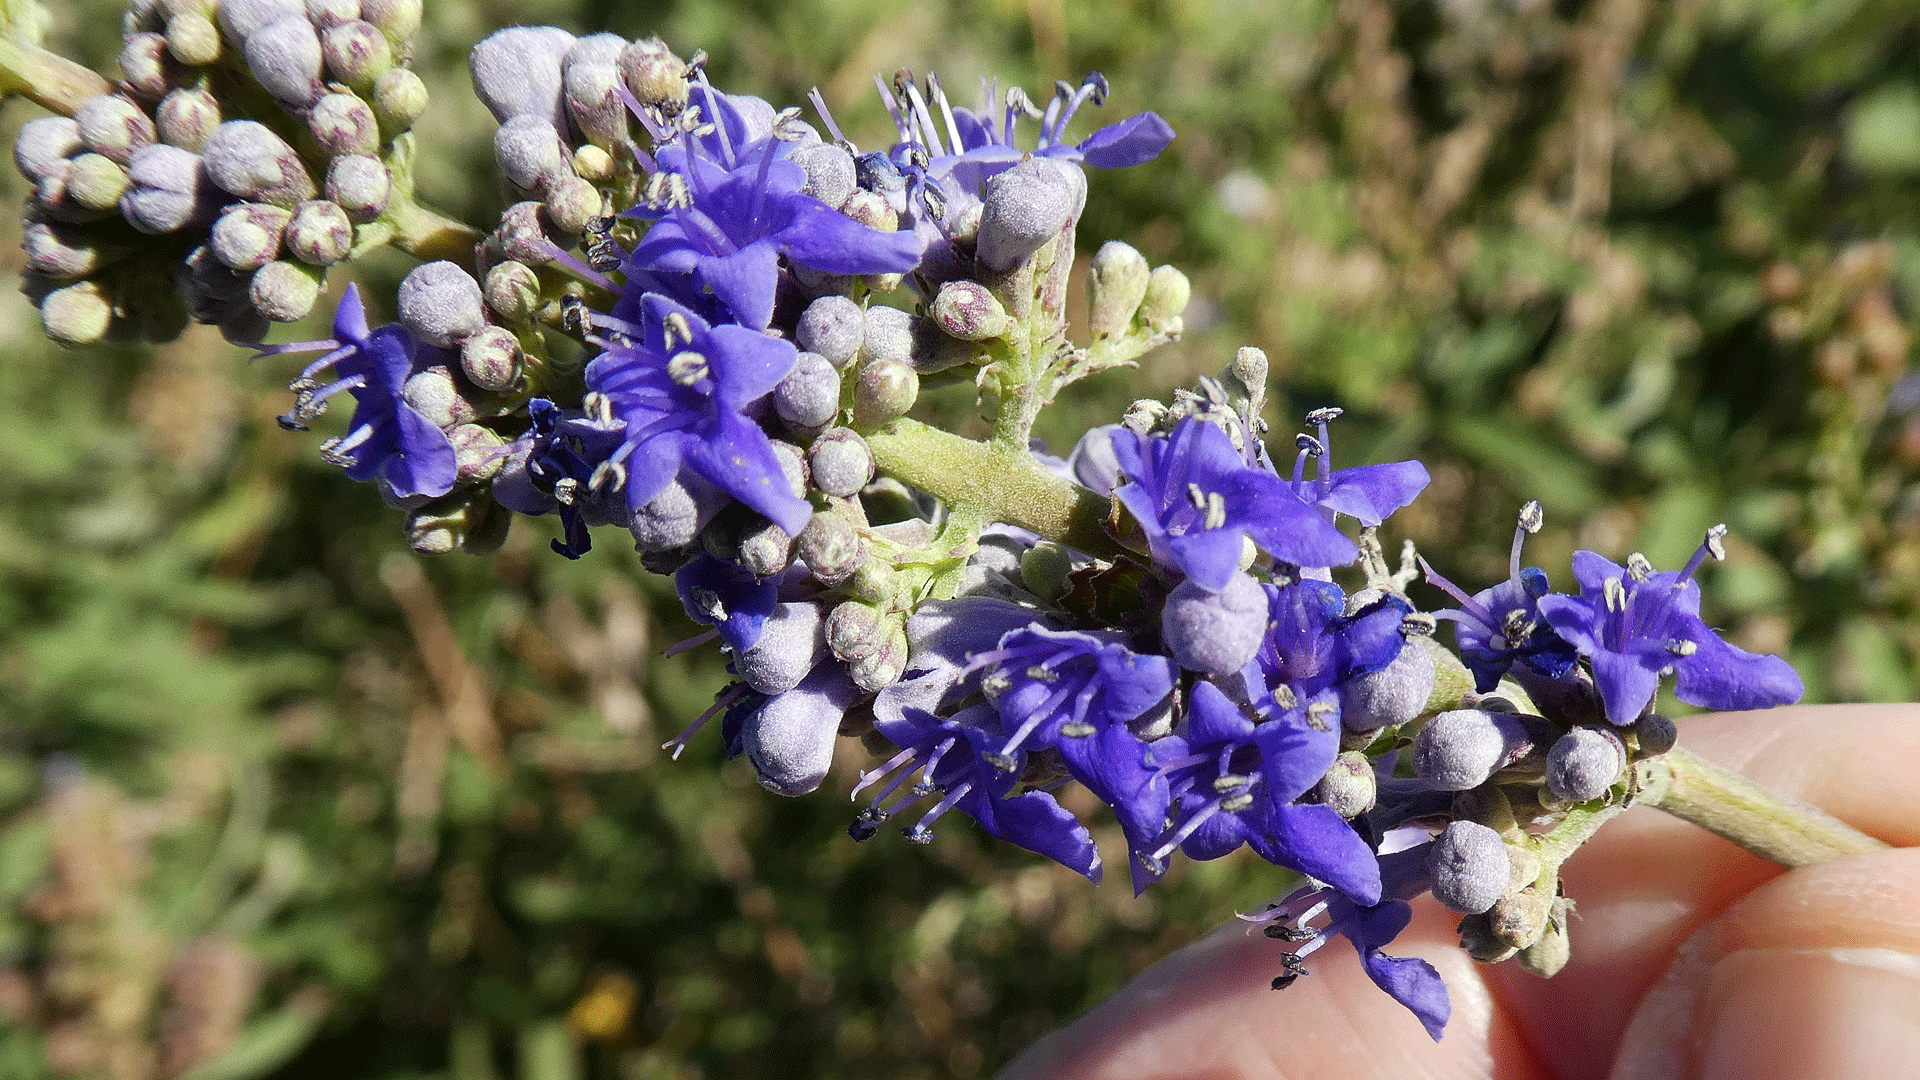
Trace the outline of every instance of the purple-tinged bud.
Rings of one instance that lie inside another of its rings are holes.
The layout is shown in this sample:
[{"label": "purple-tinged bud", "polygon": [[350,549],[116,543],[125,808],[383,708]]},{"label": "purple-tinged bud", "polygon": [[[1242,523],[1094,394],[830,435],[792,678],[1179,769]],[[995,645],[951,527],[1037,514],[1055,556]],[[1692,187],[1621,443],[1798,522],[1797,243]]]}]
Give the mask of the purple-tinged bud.
[{"label": "purple-tinged bud", "polygon": [[1079,192],[1068,170],[1074,168],[1046,158],[1032,158],[993,177],[986,186],[976,248],[978,260],[991,270],[1004,273],[1014,268],[1060,234],[1074,218]]},{"label": "purple-tinged bud", "polygon": [[1429,854],[1433,896],[1446,907],[1461,914],[1476,915],[1487,912],[1505,894],[1511,875],[1511,865],[1504,840],[1492,829],[1472,821],[1455,821],[1449,823],[1436,838]]},{"label": "purple-tinged bud", "polygon": [[503,213],[491,239],[505,258],[531,265],[543,265],[549,262],[557,246],[549,235],[544,221],[543,204],[535,201],[525,201],[509,206]]},{"label": "purple-tinged bud", "polygon": [[573,122],[592,144],[607,147],[618,146],[628,135],[627,108],[618,91],[620,76],[615,63],[577,62],[566,65],[563,80],[566,109]]},{"label": "purple-tinged bud", "polygon": [[544,121],[556,130],[568,123],[563,102],[562,61],[575,42],[573,35],[557,27],[512,27],[495,32],[477,44],[469,54],[469,69],[476,93],[501,125],[522,115]]},{"label": "purple-tinged bud", "polygon": [[731,499],[692,471],[684,470],[652,500],[634,512],[628,524],[639,550],[643,552],[664,552],[686,547],[696,542],[708,525]]},{"label": "purple-tinged bud", "polygon": [[1260,584],[1245,573],[1236,573],[1223,590],[1212,592],[1190,580],[1184,581],[1169,595],[1162,612],[1161,625],[1163,643],[1168,655],[1184,668],[1207,674],[1225,676],[1237,672],[1257,656],[1268,621],[1268,599]]},{"label": "purple-tinged bud", "polygon": [[428,102],[428,90],[418,75],[406,68],[395,68],[382,75],[375,81],[371,102],[383,133],[388,138],[392,138],[408,130],[424,111]]},{"label": "purple-tinged bud", "polygon": [[856,169],[852,155],[838,145],[822,142],[795,150],[789,158],[805,172],[808,178],[802,190],[828,206],[842,207],[857,188]]},{"label": "purple-tinged bud", "polygon": [[156,111],[156,126],[159,137],[165,143],[196,153],[201,152],[207,140],[223,120],[219,103],[209,92],[198,88],[182,88],[170,92],[160,103]]},{"label": "purple-tinged bud", "polygon": [[113,305],[103,286],[98,281],[86,280],[49,292],[41,301],[39,308],[45,334],[59,344],[73,346],[93,343],[105,336],[113,318]]},{"label": "purple-tinged bud", "polygon": [[315,103],[307,119],[309,129],[320,148],[330,156],[349,154],[372,155],[377,153],[380,145],[379,126],[371,106],[353,94],[326,94]]},{"label": "purple-tinged bud", "polygon": [[820,433],[806,453],[814,486],[831,496],[849,498],[855,495],[873,479],[875,466],[873,456],[864,439],[849,428],[832,428]]},{"label": "purple-tinged bud", "polygon": [[1178,333],[1180,319],[1191,297],[1191,285],[1184,273],[1169,264],[1154,268],[1150,275],[1147,289],[1138,310],[1138,317],[1157,332]]},{"label": "purple-tinged bud", "polygon": [[499,326],[487,326],[466,339],[461,346],[461,368],[468,380],[481,389],[501,392],[511,387],[518,375],[522,349],[518,338],[511,331]]},{"label": "purple-tinged bud", "polygon": [[139,33],[126,38],[117,60],[121,75],[121,83],[131,94],[149,101],[156,101],[165,95],[181,74],[176,63],[168,51],[166,38],[156,33]]},{"label": "purple-tinged bud", "polygon": [[199,67],[210,65],[217,61],[222,54],[223,44],[219,30],[207,16],[197,11],[182,11],[172,16],[167,23],[165,38],[166,47],[176,61],[185,65]]},{"label": "purple-tinged bud", "polygon": [[13,145],[14,163],[25,178],[35,183],[52,176],[64,176],[69,167],[68,159],[83,150],[85,145],[76,122],[72,118],[61,116],[42,116],[29,120],[20,127]]},{"label": "purple-tinged bud", "polygon": [[246,36],[242,50],[249,68],[257,82],[283,106],[296,109],[310,106],[325,92],[321,76],[323,65],[319,36],[303,13],[278,20]]},{"label": "purple-tinged bud", "polygon": [[741,533],[736,549],[735,560],[740,567],[757,578],[770,578],[785,570],[790,561],[793,539],[775,523],[767,522]]},{"label": "purple-tinged bud", "polygon": [[757,692],[770,695],[781,694],[796,687],[828,654],[824,631],[824,617],[819,604],[803,602],[779,604],[766,621],[759,642],[734,658],[734,668],[739,677]]},{"label": "purple-tinged bud", "polygon": [[222,123],[207,139],[202,151],[206,173],[218,187],[240,198],[269,203],[289,209],[315,195],[316,190],[304,164],[292,148],[262,124],[246,120],[231,120]]},{"label": "purple-tinged bud", "polygon": [[577,38],[567,52],[562,61],[563,71],[578,65],[597,66],[601,65],[617,67],[621,56],[628,49],[629,42],[618,34],[603,32]]},{"label": "purple-tinged bud", "polygon": [[864,559],[864,543],[856,527],[844,515],[829,511],[814,513],[796,540],[796,556],[807,565],[816,579],[828,586],[838,585],[852,575]]},{"label": "purple-tinged bud", "polygon": [[593,223],[605,216],[608,208],[600,192],[592,183],[569,172],[560,174],[547,184],[544,207],[548,221],[559,231],[570,236],[578,236],[586,232]]},{"label": "purple-tinged bud", "polygon": [[772,401],[776,415],[791,429],[802,434],[814,432],[832,422],[839,410],[841,384],[838,371],[823,357],[816,353],[803,351],[797,355],[794,365],[772,392]]},{"label": "purple-tinged bud", "polygon": [[1415,735],[1410,756],[1414,771],[1434,789],[1444,791],[1466,791],[1477,787],[1499,770],[1506,767],[1530,750],[1532,745],[1527,728],[1513,715],[1475,709],[1462,709],[1439,713]]},{"label": "purple-tinged bud", "polygon": [[364,155],[342,155],[332,159],[329,163],[325,184],[325,194],[328,199],[341,207],[351,221],[360,224],[372,221],[383,213],[391,196],[391,176],[385,164],[378,158]]},{"label": "purple-tinged bud", "polygon": [[1120,241],[1109,241],[1101,247],[1089,264],[1088,285],[1090,299],[1089,326],[1095,338],[1124,336],[1130,328],[1135,314],[1146,295],[1151,273],[1147,260],[1136,249]]},{"label": "purple-tinged bud", "polygon": [[826,624],[826,639],[832,653],[844,662],[852,662],[871,654],[879,648],[889,628],[875,607],[852,599],[838,604],[828,616]]},{"label": "purple-tinged bud", "polygon": [[402,387],[402,399],[431,423],[444,429],[471,422],[475,418],[472,406],[461,396],[449,369],[435,364],[411,376]]},{"label": "purple-tinged bud", "polygon": [[484,296],[487,307],[503,321],[517,324],[526,322],[540,302],[540,286],[537,274],[525,263],[510,260],[497,263],[488,271],[484,289]]},{"label": "purple-tinged bud", "polygon": [[493,478],[500,470],[505,455],[502,451],[506,443],[499,435],[488,429],[472,423],[452,425],[446,433],[456,455],[456,484],[461,485],[482,482]]},{"label": "purple-tinged bud", "polygon": [[848,665],[849,674],[857,688],[866,693],[875,693],[898,682],[905,672],[910,654],[910,645],[903,624],[896,624],[882,641],[880,647],[861,659]]},{"label": "purple-tinged bud", "polygon": [[979,341],[1001,336],[1014,324],[1001,304],[986,287],[975,281],[955,280],[942,285],[930,309],[931,318],[945,333],[964,341]]},{"label": "purple-tinged bud", "polygon": [[795,338],[802,349],[824,356],[835,369],[844,369],[857,357],[862,347],[865,331],[865,315],[858,303],[845,296],[831,295],[814,300],[803,312],[796,326]]},{"label": "purple-tinged bud", "polygon": [[75,110],[74,117],[80,136],[92,150],[124,166],[134,151],[155,141],[156,133],[152,121],[141,108],[128,98],[118,95],[97,95],[82,102]]},{"label": "purple-tinged bud", "polygon": [[1620,778],[1627,765],[1626,750],[1618,735],[1612,731],[1595,727],[1576,727],[1555,741],[1548,753],[1546,783],[1548,789],[1555,797],[1572,802],[1584,802],[1601,796]]},{"label": "purple-tinged bud", "polygon": [[1316,793],[1321,802],[1349,821],[1372,808],[1375,804],[1377,792],[1376,776],[1371,762],[1362,752],[1349,750],[1342,752],[1317,784]]},{"label": "purple-tinged bud", "polygon": [[863,189],[855,189],[849,193],[838,207],[840,213],[854,221],[876,231],[889,233],[897,230],[899,225],[899,215],[884,197]]},{"label": "purple-tinged bud", "polygon": [[658,37],[631,43],[622,52],[617,63],[629,90],[642,105],[659,106],[669,114],[677,113],[689,101],[688,68]]},{"label": "purple-tinged bud", "polygon": [[65,176],[64,189],[66,198],[89,210],[102,211],[117,208],[121,199],[132,186],[132,179],[125,168],[103,155],[89,152],[79,155],[72,159]]},{"label": "purple-tinged bud", "polygon": [[1674,721],[1658,713],[1647,713],[1638,719],[1633,726],[1638,755],[1642,757],[1651,757],[1665,754],[1677,744],[1678,730]]},{"label": "purple-tinged bud", "polygon": [[344,259],[352,247],[353,227],[346,212],[340,206],[325,200],[311,200],[297,206],[285,230],[285,242],[289,251],[302,261],[318,266],[329,266]]},{"label": "purple-tinged bud", "polygon": [[379,28],[395,46],[397,50],[404,52],[402,46],[418,32],[423,22],[424,10],[424,0],[361,0],[361,18]]},{"label": "purple-tinged bud", "polygon": [[214,222],[208,245],[219,262],[234,270],[251,272],[259,269],[279,256],[286,227],[292,215],[288,210],[261,204],[246,203],[230,207]]},{"label": "purple-tinged bud", "polygon": [[510,529],[512,515],[485,491],[467,491],[412,509],[406,517],[406,532],[410,546],[416,553],[424,555],[443,555],[458,549],[472,555],[486,555],[498,550]]},{"label": "purple-tinged bud", "polygon": [[104,247],[92,241],[85,232],[42,221],[29,221],[24,224],[22,242],[28,269],[57,281],[71,281],[90,276],[100,269],[124,256],[125,249]]},{"label": "purple-tinged bud", "polygon": [[909,363],[892,359],[878,359],[866,362],[860,368],[854,389],[851,420],[856,428],[875,430],[906,414],[912,407],[918,395],[919,375]]},{"label": "purple-tinged bud", "polygon": [[763,787],[780,794],[794,796],[806,794],[818,788],[829,770],[845,712],[860,695],[847,675],[831,665],[823,665],[794,688],[771,698],[758,710],[746,718],[741,728],[741,745]]},{"label": "purple-tinged bud", "polygon": [[378,28],[365,21],[354,19],[328,26],[321,36],[321,55],[326,70],[333,80],[363,93],[371,92],[379,79],[393,69],[394,60],[389,40]]},{"label": "purple-tinged bud", "polygon": [[1432,654],[1422,637],[1409,637],[1393,660],[1380,670],[1351,678],[1340,686],[1343,725],[1350,731],[1365,732],[1407,723],[1424,711],[1436,680],[1436,670]]},{"label": "purple-tinged bud", "polygon": [[280,260],[268,263],[254,273],[250,282],[248,296],[253,306],[269,319],[276,322],[291,322],[306,317],[317,300],[324,277],[324,269],[302,263]]},{"label": "purple-tinged bud", "polygon": [[1506,894],[1497,900],[1487,912],[1489,926],[1495,938],[1517,949],[1526,949],[1538,942],[1545,932],[1551,915],[1554,899],[1533,888],[1526,888]]},{"label": "purple-tinged bud", "polygon": [[478,283],[457,264],[447,261],[438,261],[417,267],[406,276],[399,286],[397,304],[401,323],[418,338],[440,348],[452,348],[485,326],[484,306]]},{"label": "purple-tinged bud", "polygon": [[191,225],[202,225],[213,219],[219,193],[206,183],[200,156],[167,144],[151,144],[135,152],[129,163],[130,188],[119,202],[120,213],[138,230],[152,234],[170,233]]},{"label": "purple-tinged bud", "polygon": [[[224,302],[213,306],[228,310],[247,307],[252,273],[239,273],[222,264],[207,245],[201,245],[189,252],[179,265],[176,280],[183,297],[193,304],[194,298]],[[205,321],[214,321],[218,315],[210,315]]]},{"label": "purple-tinged bud", "polygon": [[258,31],[275,22],[291,17],[305,18],[305,6],[303,0],[221,0],[217,6],[217,19],[232,40],[243,41]]},{"label": "purple-tinged bud", "polygon": [[569,154],[554,125],[545,117],[527,114],[508,118],[496,131],[494,142],[495,156],[505,177],[519,189],[532,192],[543,191],[548,183],[569,172]]},{"label": "purple-tinged bud", "polygon": [[306,13],[309,20],[317,27],[328,28],[350,21],[361,19],[361,0],[305,0]]},{"label": "purple-tinged bud", "polygon": [[901,309],[876,305],[866,309],[861,355],[869,361],[886,360],[908,362],[912,359],[913,339],[912,316]]},{"label": "purple-tinged bud", "polygon": [[770,443],[789,491],[795,498],[804,498],[808,495],[810,483],[810,470],[805,451],[795,444],[777,439],[771,439]]},{"label": "purple-tinged bud", "polygon": [[[1268,356],[1263,350],[1249,345],[1238,348],[1233,358],[1222,370],[1219,380],[1229,400],[1236,408],[1250,407],[1255,415],[1259,413],[1265,397],[1270,368]],[[1424,627],[1421,632],[1430,635],[1431,627]]]}]

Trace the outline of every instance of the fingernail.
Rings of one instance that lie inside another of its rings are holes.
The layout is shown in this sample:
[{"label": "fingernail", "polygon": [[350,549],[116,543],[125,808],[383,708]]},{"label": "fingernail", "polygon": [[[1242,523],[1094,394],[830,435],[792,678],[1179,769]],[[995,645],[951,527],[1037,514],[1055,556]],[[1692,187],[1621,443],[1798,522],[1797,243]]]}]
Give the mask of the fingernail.
[{"label": "fingernail", "polygon": [[1694,1061],[1701,1080],[1783,1080],[1816,1076],[1833,1080],[1886,1080],[1897,1077],[1920,1077],[1920,956],[1892,949],[1766,948],[1735,951],[1717,961],[1707,974],[1693,1028],[1701,1035]]}]

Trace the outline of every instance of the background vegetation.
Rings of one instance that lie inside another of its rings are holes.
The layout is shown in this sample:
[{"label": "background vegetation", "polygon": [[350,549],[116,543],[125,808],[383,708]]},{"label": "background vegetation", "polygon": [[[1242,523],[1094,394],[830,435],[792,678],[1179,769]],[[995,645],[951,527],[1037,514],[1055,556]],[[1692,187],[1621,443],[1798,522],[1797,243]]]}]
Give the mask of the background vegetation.
[{"label": "background vegetation", "polygon": [[[653,749],[705,706],[722,676],[698,654],[663,659],[661,648],[691,632],[669,594],[611,541],[577,565],[547,555],[543,529],[521,527],[497,557],[423,562],[405,551],[397,516],[319,461],[311,438],[279,432],[284,364],[253,365],[203,327],[164,349],[61,352],[41,342],[31,306],[0,297],[0,1076],[240,1079],[979,1076],[1161,955],[1284,884],[1249,862],[1188,865],[1140,901],[953,826],[929,849],[845,840],[855,748],[816,798],[777,800],[705,737],[677,764]],[[1920,636],[1920,376],[1912,366],[1920,243],[1920,12],[1900,0],[1291,0],[1270,4],[1000,0],[939,5],[849,0],[691,0],[672,6],[590,0],[432,1],[416,64],[434,89],[425,196],[476,221],[493,211],[487,117],[465,91],[464,51],[496,25],[540,21],[708,48],[717,82],[792,102],[817,83],[848,130],[884,142],[872,72],[937,67],[950,89],[989,73],[1036,88],[1098,68],[1113,80],[1108,120],[1153,107],[1181,133],[1159,162],[1095,180],[1083,242],[1120,237],[1194,275],[1188,338],[1049,414],[1044,430],[1061,445],[1129,400],[1216,368],[1243,342],[1273,355],[1280,431],[1312,405],[1347,406],[1334,440],[1344,462],[1419,455],[1436,482],[1395,524],[1455,579],[1475,588],[1503,575],[1513,511],[1532,496],[1549,512],[1528,560],[1558,570],[1576,545],[1674,566],[1715,520],[1733,524],[1733,560],[1707,576],[1708,614],[1746,647],[1787,652],[1820,700],[1912,698]],[[48,41],[101,66],[116,52],[117,9],[92,1],[60,5]],[[403,266],[358,267],[377,296]],[[34,110],[9,103],[7,134]]]}]

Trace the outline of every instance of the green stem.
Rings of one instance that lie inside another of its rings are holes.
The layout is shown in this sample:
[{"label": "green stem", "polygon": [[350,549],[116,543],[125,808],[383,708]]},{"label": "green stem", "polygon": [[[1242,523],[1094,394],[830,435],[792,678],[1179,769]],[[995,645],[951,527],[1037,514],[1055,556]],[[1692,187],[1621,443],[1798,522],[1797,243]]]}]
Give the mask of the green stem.
[{"label": "green stem", "polygon": [[0,95],[20,94],[53,112],[69,117],[86,99],[113,92],[113,85],[98,73],[32,44],[0,38]]},{"label": "green stem", "polygon": [[1637,802],[1652,805],[1730,840],[1746,850],[1790,869],[1841,856],[1882,850],[1889,846],[1809,805],[1775,793],[1677,747],[1661,757],[1644,760],[1636,765]]},{"label": "green stem", "polygon": [[414,199],[415,144],[411,133],[397,137],[387,160],[392,181],[392,194],[380,222],[393,228],[390,244],[423,261],[447,260],[471,269],[474,263],[474,249],[486,238],[479,231],[422,205]]}]

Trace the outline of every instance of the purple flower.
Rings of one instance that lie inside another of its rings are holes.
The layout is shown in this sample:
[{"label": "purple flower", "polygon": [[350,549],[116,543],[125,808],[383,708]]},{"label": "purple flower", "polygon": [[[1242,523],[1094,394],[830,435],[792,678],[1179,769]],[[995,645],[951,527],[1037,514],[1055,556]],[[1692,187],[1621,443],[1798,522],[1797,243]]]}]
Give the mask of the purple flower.
[{"label": "purple flower", "polygon": [[675,584],[684,609],[695,621],[716,627],[727,644],[737,652],[745,652],[758,642],[766,622],[778,604],[778,578],[759,579],[735,565],[702,554],[675,573]]},{"label": "purple flower", "polygon": [[1749,653],[1725,642],[1699,618],[1700,590],[1692,575],[1707,557],[1724,558],[1724,526],[1717,526],[1680,572],[1654,572],[1643,556],[1632,556],[1624,568],[1591,551],[1576,551],[1572,569],[1582,588],[1579,596],[1549,595],[1539,600],[1540,615],[1590,663],[1609,721],[1622,725],[1634,723],[1651,705],[1662,675],[1675,674],[1674,695],[1691,704],[1724,711],[1761,708],[1797,702],[1804,692],[1803,683],[1788,663],[1778,656]]},{"label": "purple flower", "polygon": [[[256,356],[329,350],[305,368],[291,385],[296,394],[296,407],[279,419],[282,426],[297,430],[323,411],[329,398],[345,390],[357,404],[346,434],[321,443],[322,458],[343,468],[354,481],[383,480],[401,500],[437,497],[451,491],[456,481],[456,454],[445,432],[404,400],[404,389],[410,377],[443,360],[432,348],[418,343],[396,323],[369,330],[356,284],[348,286],[336,311],[333,339],[260,347]],[[330,368],[334,379],[323,385],[317,376]]]},{"label": "purple flower", "polygon": [[797,352],[792,343],[739,326],[713,326],[668,297],[649,294],[642,298],[639,325],[600,316],[599,324],[618,331],[586,369],[588,389],[607,396],[612,416],[625,423],[625,442],[606,460],[622,474],[629,507],[635,511],[661,493],[684,465],[796,536],[811,515],[811,504],[793,493],[767,435],[743,410],[773,389],[793,364]]},{"label": "purple flower", "polygon": [[[1291,487],[1299,499],[1334,514],[1347,514],[1367,526],[1378,526],[1395,511],[1411,503],[1431,480],[1424,466],[1415,460],[1336,469],[1332,468],[1328,423],[1342,414],[1339,408],[1322,408],[1309,414],[1308,421],[1317,425],[1319,437],[1300,436]],[[1310,482],[1303,477],[1308,456],[1316,458],[1316,479]]]},{"label": "purple flower", "polygon": [[1250,698],[1263,707],[1288,708],[1287,700],[1304,700],[1356,677],[1380,671],[1395,659],[1405,644],[1404,621],[1412,606],[1400,597],[1385,594],[1350,615],[1344,614],[1347,599],[1339,588],[1328,582],[1306,579],[1267,587],[1270,614],[1267,633],[1259,654],[1246,671]]},{"label": "purple flower", "polygon": [[1238,569],[1244,540],[1249,537],[1276,559],[1297,565],[1323,567],[1351,563],[1357,556],[1357,547],[1314,509],[1294,496],[1288,484],[1269,471],[1249,466],[1223,429],[1191,417],[1182,421],[1169,437],[1147,437],[1121,427],[1112,433],[1112,448],[1126,482],[1116,490],[1115,497],[1141,525],[1156,563],[1179,571],[1210,591],[1224,588]]},{"label": "purple flower", "polygon": [[1545,572],[1536,567],[1521,567],[1521,553],[1525,537],[1540,527],[1540,504],[1530,501],[1522,511],[1510,552],[1510,575],[1507,580],[1471,596],[1442,576],[1422,559],[1420,563],[1428,581],[1454,597],[1460,607],[1433,612],[1435,618],[1453,620],[1461,659],[1475,675],[1477,693],[1490,693],[1516,661],[1547,679],[1558,680],[1577,663],[1577,650],[1540,618],[1539,601],[1551,591]]},{"label": "purple flower", "polygon": [[[577,559],[592,548],[588,526],[610,522],[625,523],[629,514],[625,492],[611,481],[616,472],[605,464],[625,441],[625,425],[609,414],[596,417],[580,411],[568,413],[544,398],[535,398],[527,404],[532,427],[524,443],[527,448],[515,467],[504,470],[494,485],[495,497],[511,510],[536,516],[559,510],[565,539],[551,541],[552,549],[570,559]],[[606,409],[607,398],[595,397],[591,403]]]}]

